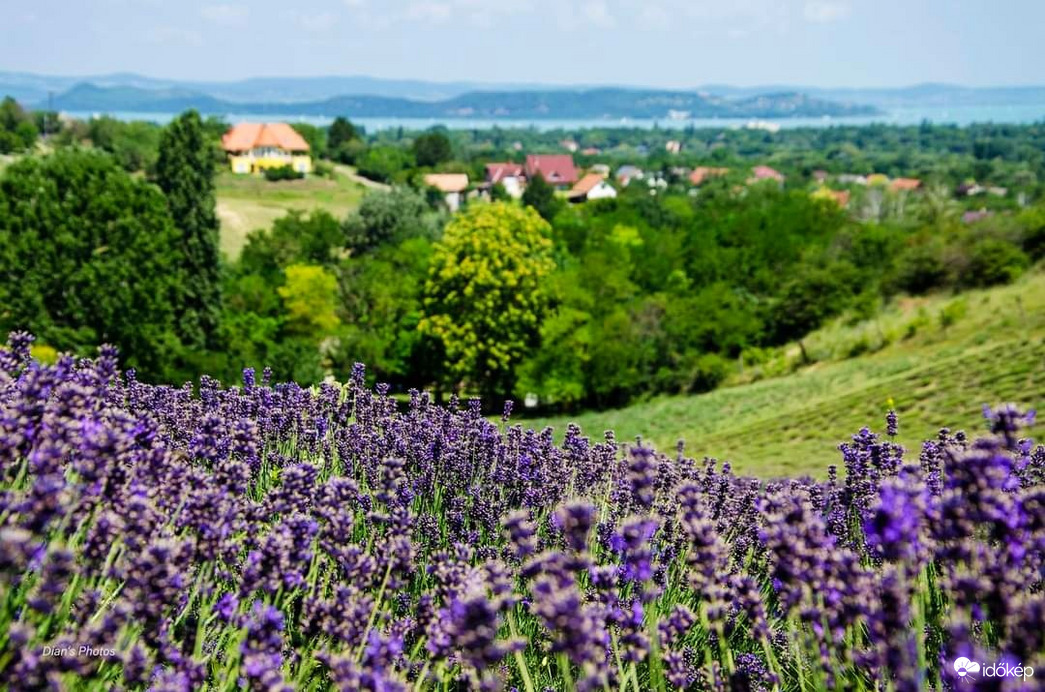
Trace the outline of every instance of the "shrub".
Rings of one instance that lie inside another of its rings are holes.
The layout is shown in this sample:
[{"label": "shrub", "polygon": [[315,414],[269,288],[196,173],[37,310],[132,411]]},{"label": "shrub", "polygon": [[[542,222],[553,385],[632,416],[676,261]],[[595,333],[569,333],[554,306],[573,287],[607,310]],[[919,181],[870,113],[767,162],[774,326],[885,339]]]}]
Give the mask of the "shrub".
[{"label": "shrub", "polygon": [[970,252],[967,265],[960,279],[961,285],[969,287],[987,287],[1011,282],[1020,276],[1030,263],[1027,256],[1017,247],[1007,242],[994,239],[984,239],[975,244]]},{"label": "shrub", "polygon": [[713,353],[706,353],[699,356],[695,361],[690,371],[688,390],[692,393],[708,392],[718,387],[728,376],[733,368],[733,363],[721,355]]},{"label": "shrub", "polygon": [[295,170],[289,165],[283,165],[285,166],[266,168],[263,174],[266,180],[273,182],[288,180],[292,180],[301,179],[305,177],[304,173]]}]

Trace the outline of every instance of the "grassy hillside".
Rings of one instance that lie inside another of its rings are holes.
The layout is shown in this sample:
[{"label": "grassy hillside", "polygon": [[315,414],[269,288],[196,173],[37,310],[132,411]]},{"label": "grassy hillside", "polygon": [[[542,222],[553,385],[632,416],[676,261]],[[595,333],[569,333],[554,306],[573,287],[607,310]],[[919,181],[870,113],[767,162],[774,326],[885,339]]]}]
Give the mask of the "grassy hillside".
[{"label": "grassy hillside", "polygon": [[339,173],[332,178],[313,176],[302,180],[270,182],[259,176],[234,175],[224,170],[216,177],[217,209],[221,224],[221,250],[230,258],[237,257],[249,233],[257,228],[269,228],[273,221],[292,209],[306,210],[325,209],[340,219],[357,206],[363,195],[364,186],[346,176]]},{"label": "grassy hillside", "polygon": [[[876,320],[852,325],[834,324],[807,339],[807,350],[819,363],[758,381],[758,370],[734,378],[735,384],[703,395],[658,398],[620,410],[527,421],[527,425],[553,425],[560,432],[567,422],[575,421],[590,435],[599,436],[604,429],[613,429],[624,440],[640,435],[663,449],[672,449],[679,439],[685,440],[688,454],[729,460],[738,471],[763,476],[825,473],[828,465],[841,460],[835,446],[866,424],[880,431],[891,400],[901,418],[900,442],[912,447],[944,426],[977,430],[982,426],[982,404],[1013,401],[1032,407],[1045,404],[1045,273],[1040,271],[1011,286],[964,294],[897,301]],[[789,348],[760,368],[763,373],[786,370],[795,363],[798,348]],[[861,356],[845,357],[855,351],[865,351]]]}]

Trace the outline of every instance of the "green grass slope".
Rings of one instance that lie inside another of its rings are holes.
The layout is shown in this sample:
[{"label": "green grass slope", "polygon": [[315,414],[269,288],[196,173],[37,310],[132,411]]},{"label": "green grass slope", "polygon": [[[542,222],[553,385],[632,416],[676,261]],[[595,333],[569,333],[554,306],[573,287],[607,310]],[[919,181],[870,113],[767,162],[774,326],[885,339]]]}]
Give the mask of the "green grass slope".
[{"label": "green grass slope", "polygon": [[223,170],[216,178],[217,211],[221,226],[221,250],[231,259],[238,257],[249,233],[260,228],[269,229],[274,221],[293,209],[308,211],[323,209],[341,219],[358,206],[365,189],[361,184],[340,173],[328,178],[313,176],[300,180],[271,182],[259,176],[237,175]]},{"label": "green grass slope", "polygon": [[[624,409],[526,421],[527,426],[553,425],[560,434],[568,421],[578,422],[589,436],[600,436],[604,429],[613,429],[622,441],[639,435],[663,450],[672,450],[679,439],[686,442],[687,454],[728,460],[739,472],[765,477],[805,474],[824,476],[828,465],[841,462],[837,446],[866,424],[880,431],[891,402],[900,416],[900,440],[917,457],[918,445],[944,427],[978,430],[982,425],[982,405],[1010,401],[1034,408],[1045,404],[1045,274],[1038,272],[1013,285],[961,295],[900,300],[872,322],[832,325],[806,339],[807,349],[820,362],[782,375],[749,382],[751,371],[734,379],[740,383],[701,395],[656,398]],[[763,369],[784,369],[781,361],[797,358],[797,348],[789,348]],[[846,357],[855,351],[865,351],[861,356]]]}]

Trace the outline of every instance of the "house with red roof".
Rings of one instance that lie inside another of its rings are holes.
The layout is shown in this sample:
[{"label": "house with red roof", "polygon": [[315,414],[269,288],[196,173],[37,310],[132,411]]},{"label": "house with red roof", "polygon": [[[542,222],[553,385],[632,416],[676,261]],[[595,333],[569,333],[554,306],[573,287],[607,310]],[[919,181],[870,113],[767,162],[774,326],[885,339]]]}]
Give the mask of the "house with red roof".
[{"label": "house with red roof", "polygon": [[540,174],[550,185],[562,189],[573,186],[578,180],[578,175],[571,155],[555,154],[553,155],[527,155],[524,171],[527,179],[531,179]]},{"label": "house with red roof", "polygon": [[921,185],[921,181],[919,179],[911,178],[896,178],[890,182],[890,189],[895,192],[900,192],[913,191],[919,189]]},{"label": "house with red roof", "polygon": [[486,163],[485,170],[485,181],[490,186],[497,184],[501,184],[510,197],[518,199],[522,195],[525,179],[522,165],[509,162]]},{"label": "house with red roof", "polygon": [[729,168],[721,167],[714,167],[698,166],[690,173],[689,178],[691,184],[698,187],[711,178],[723,176],[729,173]]},{"label": "house with red roof", "polygon": [[783,185],[785,176],[771,167],[763,165],[759,165],[752,169],[752,176],[749,182],[757,182],[767,180],[771,180]]},{"label": "house with red roof", "polygon": [[234,173],[244,174],[261,172],[266,169],[288,166],[301,173],[309,173],[312,169],[309,144],[302,136],[286,123],[238,123],[222,136],[222,147],[228,156],[230,167]]}]

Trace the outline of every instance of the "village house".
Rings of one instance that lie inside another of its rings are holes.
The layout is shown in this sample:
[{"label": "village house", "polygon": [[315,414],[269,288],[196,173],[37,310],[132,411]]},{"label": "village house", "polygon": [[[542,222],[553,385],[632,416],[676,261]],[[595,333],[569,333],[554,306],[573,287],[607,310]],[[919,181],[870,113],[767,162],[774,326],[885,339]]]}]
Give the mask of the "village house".
[{"label": "village house", "polygon": [[228,157],[229,164],[232,171],[239,174],[259,173],[266,169],[287,166],[304,175],[313,171],[309,144],[302,136],[286,123],[238,123],[222,136],[222,146]]},{"label": "village house", "polygon": [[590,171],[598,174],[605,178],[610,175],[610,168],[608,164],[602,163],[597,163],[590,166]]},{"label": "village house", "polygon": [[682,143],[677,140],[669,140],[665,145],[665,151],[670,154],[679,154],[682,149]]},{"label": "village house", "polygon": [[691,184],[698,187],[711,178],[725,175],[729,172],[729,168],[719,167],[710,167],[700,166],[693,169],[689,176],[689,180]]},{"label": "village house", "polygon": [[568,195],[568,200],[574,203],[578,203],[591,200],[613,198],[617,197],[617,192],[615,188],[607,182],[603,176],[598,173],[593,172],[588,174],[578,181],[570,191]]},{"label": "village house", "polygon": [[619,184],[626,187],[632,180],[640,180],[644,178],[644,171],[636,166],[628,164],[620,166],[616,173],[616,178]]},{"label": "village house", "polygon": [[748,182],[757,182],[769,180],[782,184],[785,180],[785,176],[771,167],[763,165],[759,165],[752,169],[752,176]]},{"label": "village house", "polygon": [[909,178],[896,178],[890,182],[890,189],[894,192],[902,192],[913,191],[919,189],[921,185],[921,181],[919,179]]},{"label": "village house", "polygon": [[538,174],[542,176],[547,183],[559,189],[566,189],[574,185],[578,179],[578,175],[572,157],[568,155],[554,154],[556,155],[527,155],[524,171],[527,180],[531,180]]},{"label": "village house", "polygon": [[851,194],[849,190],[833,190],[825,186],[823,186],[811,193],[811,198],[834,202],[842,209],[847,208],[850,200]]},{"label": "village house", "polygon": [[867,185],[868,181],[866,176],[858,174],[841,174],[836,177],[836,181],[840,184],[844,184],[859,185],[863,186]]},{"label": "village house", "polygon": [[486,183],[490,186],[500,183],[510,197],[517,199],[522,196],[525,182],[522,165],[508,162],[486,164]]},{"label": "village house", "polygon": [[456,212],[460,207],[463,196],[469,185],[469,180],[467,174],[444,173],[445,174],[428,174],[424,176],[425,184],[443,193],[445,203],[451,212]]}]

